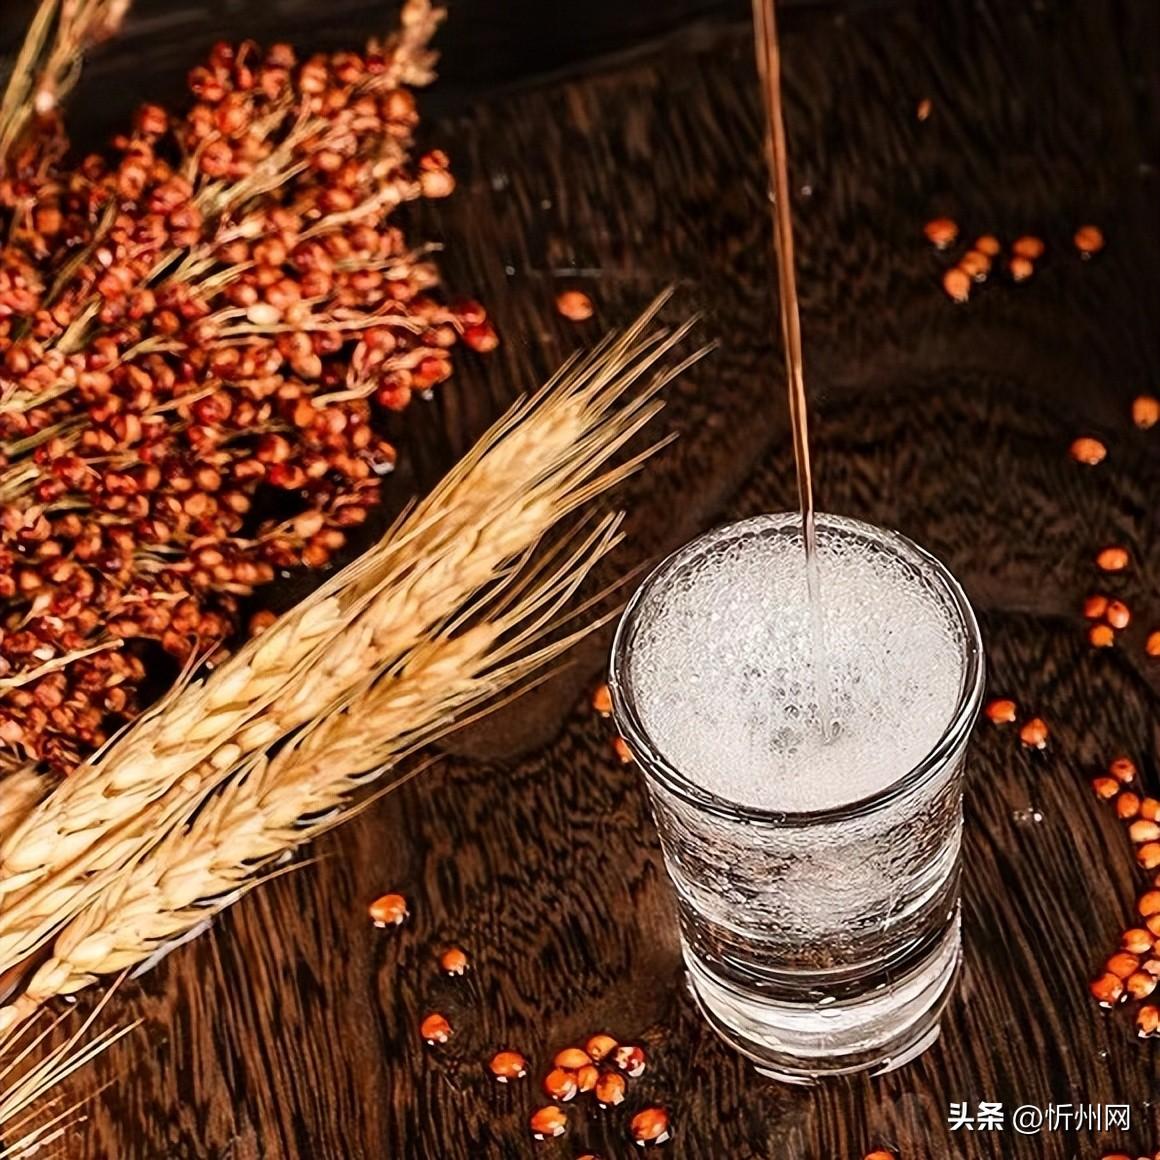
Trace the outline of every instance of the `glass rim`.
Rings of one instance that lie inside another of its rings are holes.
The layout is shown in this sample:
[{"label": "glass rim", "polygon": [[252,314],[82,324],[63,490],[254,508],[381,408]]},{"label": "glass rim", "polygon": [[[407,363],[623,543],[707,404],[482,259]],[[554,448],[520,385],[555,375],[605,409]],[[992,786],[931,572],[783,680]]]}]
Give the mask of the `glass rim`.
[{"label": "glass rim", "polygon": [[901,533],[849,517],[817,512],[818,527],[834,527],[871,535],[875,542],[903,556],[912,556],[941,585],[949,607],[963,626],[965,643],[958,702],[937,742],[921,760],[885,787],[849,803],[805,811],[781,810],[741,803],[706,790],[675,769],[653,742],[638,715],[625,665],[630,639],[642,607],[652,590],[674,568],[708,540],[749,527],[801,525],[800,512],[761,514],[709,530],[668,555],[651,570],[625,607],[614,634],[609,669],[609,685],[616,725],[645,776],[660,783],[665,789],[700,810],[731,820],[783,827],[808,827],[864,816],[885,808],[942,770],[966,742],[978,712],[985,686],[985,662],[981,635],[975,614],[959,582],[939,559]]}]

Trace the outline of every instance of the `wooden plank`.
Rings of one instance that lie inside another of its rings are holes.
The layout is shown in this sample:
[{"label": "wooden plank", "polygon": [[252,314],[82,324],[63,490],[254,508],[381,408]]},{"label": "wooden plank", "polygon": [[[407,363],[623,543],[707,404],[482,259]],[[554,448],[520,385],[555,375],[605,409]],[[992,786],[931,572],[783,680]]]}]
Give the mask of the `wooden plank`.
[{"label": "wooden plank", "polygon": [[[966,861],[966,969],[938,1045],[897,1075],[801,1092],[760,1079],[700,1021],[683,984],[671,899],[638,776],[610,757],[608,728],[586,706],[607,646],[607,633],[577,652],[576,665],[540,691],[454,740],[439,767],[317,847],[320,860],[269,885],[121,995],[109,1015],[146,1025],[69,1083],[67,1098],[90,1096],[88,1123],[67,1151],[71,1157],[413,1157],[628,1156],[625,1123],[643,1102],[662,1101],[674,1114],[673,1156],[846,1160],[887,1144],[905,1156],[1054,1160],[1157,1147],[1155,1046],[1135,1042],[1130,1018],[1096,1010],[1084,986],[1130,915],[1136,881],[1122,830],[1092,799],[1086,778],[1115,752],[1131,752],[1156,791],[1156,668],[1142,657],[1143,632],[1160,623],[1156,437],[1130,427],[1128,401],[1160,380],[1155,318],[1160,262],[1155,171],[1160,82],[1156,9],[1148,3],[1011,5],[990,0],[788,20],[786,49],[806,339],[822,507],[896,526],[942,556],[982,610],[994,688],[1049,719],[1054,735],[1046,756],[1027,755],[1010,732],[980,726],[970,767]],[[535,384],[571,349],[630,317],[664,284],[680,284],[671,317],[703,309],[702,334],[721,348],[677,386],[656,432],[682,436],[616,497],[630,509],[629,543],[597,583],[627,572],[719,520],[789,505],[792,472],[770,300],[756,100],[747,38],[727,29],[698,48],[670,43],[649,56],[586,77],[488,100],[431,131],[454,155],[462,185],[452,202],[426,208],[417,229],[446,241],[446,282],[489,303],[505,338],[496,357],[469,362],[429,411],[411,413],[413,477],[429,480],[517,392]],[[654,1063],[616,1113],[577,1112],[564,1142],[533,1146],[525,1118],[538,1101],[532,1082],[500,1089],[482,1067],[492,1049],[518,1046],[541,1075],[553,1051],[599,1028],[645,1044]],[[924,219],[947,211],[972,235],[1041,233],[1049,253],[1026,286],[1001,277],[956,309],[939,289],[940,263],[920,237]],[[1066,1130],[1034,1136],[949,1133],[949,1102],[1132,1104],[1131,1139]],[[1086,646],[1077,605],[1097,585],[1124,594],[1136,617],[1120,648],[1097,654]],[[375,932],[363,918],[364,902],[389,887],[412,898],[414,917],[402,930]],[[553,293],[574,284],[594,294],[599,318],[578,328],[554,316]],[[1133,570],[1112,582],[1095,574],[1093,551],[1113,540],[1131,547]],[[1078,433],[1101,434],[1112,454],[1096,471],[1071,463],[1065,449]],[[446,1011],[458,1033],[437,1053],[420,1044],[417,1022],[431,1008]],[[1073,228],[1090,219],[1106,228],[1108,251],[1084,264],[1068,244]],[[474,967],[463,981],[440,978],[434,954],[451,940],[467,948]],[[935,111],[920,125],[913,109],[926,95]]]}]

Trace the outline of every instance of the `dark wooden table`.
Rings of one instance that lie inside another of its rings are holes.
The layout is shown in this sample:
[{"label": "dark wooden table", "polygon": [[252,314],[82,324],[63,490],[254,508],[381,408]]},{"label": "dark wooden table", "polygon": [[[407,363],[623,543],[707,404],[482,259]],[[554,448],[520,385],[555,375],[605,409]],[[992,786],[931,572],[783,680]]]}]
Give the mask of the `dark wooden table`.
[{"label": "dark wooden table", "polygon": [[[763,1080],[706,1029],[684,987],[670,894],[638,775],[611,757],[609,728],[587,705],[607,649],[607,633],[591,641],[557,680],[454,740],[434,769],[317,847],[319,861],[264,888],[116,998],[108,1017],[145,1025],[67,1085],[66,1099],[91,1097],[69,1157],[375,1158],[629,1157],[628,1115],[652,1100],[673,1112],[672,1157],[849,1160],[886,1145],[908,1160],[966,1157],[1063,1160],[1160,1147],[1156,1044],[1137,1042],[1129,1013],[1101,1013],[1085,987],[1132,913],[1138,882],[1122,827],[1093,798],[1087,779],[1117,752],[1131,753],[1158,790],[1156,702],[1160,664],[1144,657],[1145,631],[1160,626],[1160,431],[1137,432],[1128,416],[1132,397],[1160,387],[1160,8],[1151,0],[949,1],[793,11],[784,28],[802,293],[822,506],[902,529],[941,556],[964,582],[984,621],[993,688],[1048,719],[1053,736],[1045,754],[1023,752],[1012,730],[980,725],[972,753],[967,806],[965,972],[936,1047],[901,1073],[804,1091]],[[584,74],[490,96],[430,129],[457,159],[461,190],[417,224],[446,242],[446,283],[490,304],[506,342],[494,358],[471,362],[428,410],[411,412],[410,471],[420,485],[465,448],[490,417],[573,348],[626,321],[665,283],[678,283],[673,318],[699,308],[720,349],[673,389],[659,428],[682,436],[615,498],[630,511],[630,538],[603,580],[666,551],[713,523],[792,503],[792,469],[771,303],[751,46],[743,25],[705,25]],[[616,1112],[576,1111],[563,1141],[535,1145],[525,1123],[539,1101],[531,1080],[501,1089],[483,1068],[497,1046],[518,1046],[540,1074],[556,1049],[600,1028],[647,1047],[652,1067]],[[1049,250],[1026,285],[998,275],[965,306],[953,306],[938,286],[943,262],[921,238],[924,220],[946,212],[975,234],[1041,234]],[[1130,1104],[1130,1134],[1057,1129],[1022,1137],[1009,1122],[1016,1106]],[[1135,616],[1116,649],[1092,651],[1077,607],[1093,588],[1124,594]],[[950,1102],[1005,1104],[1006,1132],[950,1132]],[[372,930],[363,907],[386,888],[406,892],[414,915],[401,930]],[[553,314],[554,292],[575,284],[594,295],[599,317],[578,328]],[[417,1023],[431,1008],[447,1012],[458,1034],[437,1052],[421,1043]],[[1103,437],[1111,455],[1097,470],[1072,463],[1066,447],[1081,432]],[[1133,567],[1113,581],[1099,577],[1091,557],[1111,541],[1130,548]],[[1082,263],[1069,242],[1075,226],[1091,221],[1105,228],[1107,251]],[[466,979],[442,979],[433,955],[452,940],[472,955]]]}]

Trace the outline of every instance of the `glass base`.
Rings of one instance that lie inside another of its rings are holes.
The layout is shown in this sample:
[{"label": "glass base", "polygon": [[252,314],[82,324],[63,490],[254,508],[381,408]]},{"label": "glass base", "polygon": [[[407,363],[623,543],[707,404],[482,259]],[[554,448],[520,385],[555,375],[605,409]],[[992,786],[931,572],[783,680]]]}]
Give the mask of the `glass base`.
[{"label": "glass base", "polygon": [[939,1020],[956,982],[961,955],[960,926],[956,919],[930,955],[906,975],[871,987],[858,999],[829,1003],[777,1003],[721,979],[685,949],[691,989],[709,1023],[723,1040],[753,1062],[759,1072],[786,1083],[811,1085],[827,1078],[860,1073],[885,1074],[911,1062],[938,1040]]}]

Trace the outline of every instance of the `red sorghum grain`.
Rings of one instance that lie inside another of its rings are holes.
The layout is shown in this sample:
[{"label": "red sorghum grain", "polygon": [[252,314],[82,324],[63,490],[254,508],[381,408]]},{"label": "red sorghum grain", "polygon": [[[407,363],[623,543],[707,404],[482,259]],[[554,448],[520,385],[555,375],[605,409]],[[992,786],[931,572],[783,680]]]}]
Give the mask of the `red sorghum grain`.
[{"label": "red sorghum grain", "polygon": [[670,1139],[670,1125],[668,1113],[660,1107],[651,1107],[643,1110],[633,1117],[630,1124],[630,1131],[635,1142],[639,1144],[660,1144]]},{"label": "red sorghum grain", "polygon": [[368,908],[369,915],[376,926],[383,927],[391,925],[399,925],[405,921],[409,914],[408,905],[406,899],[403,895],[395,893],[389,893],[381,896],[373,901]]},{"label": "red sorghum grain", "polygon": [[1145,971],[1138,971],[1129,976],[1125,983],[1129,996],[1134,1000],[1138,1001],[1149,997],[1156,989],[1158,981],[1156,977]]},{"label": "red sorghum grain", "polygon": [[1085,257],[1089,257],[1102,249],[1105,243],[1102,232],[1098,227],[1091,225],[1083,225],[1075,232],[1073,240],[1078,251]]},{"label": "red sorghum grain", "polygon": [[918,103],[916,107],[916,117],[919,122],[924,122],[930,117],[933,107],[931,99],[923,97]]},{"label": "red sorghum grain", "polygon": [[627,764],[632,763],[634,759],[627,743],[623,737],[618,736],[614,738],[612,743],[614,751],[617,757],[622,764]]},{"label": "red sorghum grain", "polygon": [[999,239],[992,235],[982,235],[974,242],[974,249],[991,258],[997,257],[1001,250]]},{"label": "red sorghum grain", "polygon": [[1109,546],[1099,551],[1096,557],[1096,564],[1101,570],[1109,572],[1117,572],[1126,569],[1130,563],[1130,556],[1125,548],[1118,546]]},{"label": "red sorghum grain", "polygon": [[1141,844],[1160,840],[1160,824],[1154,821],[1143,819],[1138,819],[1129,825],[1129,837],[1135,843]]},{"label": "red sorghum grain", "polygon": [[577,1095],[578,1089],[577,1079],[574,1073],[566,1069],[558,1067],[548,1073],[544,1078],[542,1085],[545,1092],[550,1098],[564,1102],[570,1101]]},{"label": "red sorghum grain", "polygon": [[1016,702],[1010,699],[1000,698],[988,702],[984,711],[989,720],[995,724],[1005,724],[1012,723],[1016,720],[1017,708]]},{"label": "red sorghum grain", "polygon": [[1130,610],[1126,603],[1120,600],[1111,600],[1108,605],[1106,614],[1108,622],[1115,629],[1122,630],[1126,628],[1130,622],[1131,616]]},{"label": "red sorghum grain", "polygon": [[624,1101],[626,1093],[626,1083],[623,1076],[616,1072],[610,1071],[604,1071],[599,1074],[594,1090],[597,1101],[604,1106],[616,1106]]},{"label": "red sorghum grain", "polygon": [[1092,594],[1085,598],[1083,609],[1083,615],[1088,619],[1097,620],[1103,618],[1107,610],[1109,603],[1109,598],[1101,594]]},{"label": "red sorghum grain", "polygon": [[863,1160],[896,1160],[894,1154],[885,1150],[877,1150],[866,1155]]},{"label": "red sorghum grain", "polygon": [[1021,255],[1017,255],[1010,260],[1008,266],[1009,272],[1015,282],[1022,282],[1031,277],[1034,272],[1034,263],[1029,259]]},{"label": "red sorghum grain", "polygon": [[1134,399],[1131,410],[1133,422],[1141,429],[1148,429],[1160,422],[1160,399],[1149,395],[1141,395]]},{"label": "red sorghum grain", "polygon": [[1116,779],[1109,777],[1098,777],[1092,780],[1092,787],[1096,795],[1105,800],[1110,800],[1116,797],[1120,790],[1120,784]]},{"label": "red sorghum grain", "polygon": [[1137,1017],[1137,1032],[1141,1038],[1157,1036],[1160,1032],[1160,1007],[1153,1005],[1145,1005],[1139,1011]]},{"label": "red sorghum grain", "polygon": [[[245,600],[289,567],[326,567],[376,503],[396,452],[384,436],[385,415],[449,378],[460,328],[488,326],[483,308],[448,308],[432,297],[438,270],[391,220],[396,204],[451,191],[447,157],[436,149],[414,158],[415,101],[399,78],[421,83],[426,66],[402,58],[404,38],[357,53],[316,54],[299,65],[290,47],[216,44],[188,80],[193,99],[185,114],[145,105],[107,151],[72,162],[58,127],[46,125],[10,162],[0,183],[0,538],[0,677],[17,678],[0,698],[0,737],[15,753],[65,773],[140,710],[150,642],[182,663],[199,654],[216,658],[244,620]],[[18,683],[42,663],[83,650],[103,636],[124,646],[71,660],[59,671]]]},{"label": "red sorghum grain", "polygon": [[600,1073],[593,1063],[586,1063],[575,1071],[577,1085],[579,1092],[584,1093],[594,1090]]},{"label": "red sorghum grain", "polygon": [[1151,657],[1160,657],[1160,631],[1153,631],[1148,636],[1146,641],[1145,648],[1147,655]]},{"label": "red sorghum grain", "polygon": [[1142,917],[1147,918],[1160,914],[1160,890],[1150,890],[1142,895],[1138,901],[1138,912]]},{"label": "red sorghum grain", "polygon": [[955,303],[964,303],[969,300],[972,282],[970,275],[959,267],[953,267],[944,273],[942,283],[945,292]]},{"label": "red sorghum grain", "polygon": [[991,268],[991,259],[979,250],[968,250],[958,262],[958,267],[974,281],[981,282],[985,280]]},{"label": "red sorghum grain", "polygon": [[1115,635],[1113,629],[1106,624],[1096,624],[1091,627],[1088,634],[1091,645],[1096,648],[1103,648],[1112,647],[1115,642]]},{"label": "red sorghum grain", "polygon": [[1149,797],[1145,797],[1141,799],[1140,810],[1140,816],[1149,820],[1156,820],[1160,819],[1160,800]]},{"label": "red sorghum grain", "polygon": [[1119,794],[1115,801],[1116,815],[1122,820],[1129,821],[1138,815],[1140,806],[1140,799],[1137,794],[1130,792],[1124,792]]},{"label": "red sorghum grain", "polygon": [[1150,953],[1154,946],[1155,939],[1147,930],[1140,928],[1133,928],[1124,932],[1121,945],[1125,951],[1137,955],[1144,955]]},{"label": "red sorghum grain", "polygon": [[1018,256],[1033,261],[1038,260],[1045,251],[1045,244],[1039,237],[1031,235],[1027,235],[1017,238],[1012,245],[1012,252]]},{"label": "red sorghum grain", "polygon": [[1124,998],[1125,992],[1122,980],[1112,973],[1105,973],[1091,983],[1090,988],[1093,997],[1104,1007],[1113,1007]]},{"label": "red sorghum grain", "polygon": [[567,1116],[563,1110],[555,1106],[549,1105],[539,1109],[532,1114],[529,1121],[530,1130],[534,1138],[538,1140],[544,1140],[561,1136],[565,1133],[567,1126]]},{"label": "red sorghum grain", "polygon": [[957,225],[951,218],[938,218],[927,222],[923,229],[928,240],[940,250],[945,249],[954,243],[958,236],[959,230]]},{"label": "red sorghum grain", "polygon": [[609,686],[605,683],[601,683],[593,693],[591,701],[593,709],[602,716],[609,716],[612,711],[612,701]]},{"label": "red sorghum grain", "polygon": [[1021,728],[1019,735],[1023,746],[1043,750],[1047,745],[1049,733],[1048,726],[1041,718],[1035,717],[1026,722]]},{"label": "red sorghum grain", "polygon": [[1108,959],[1105,968],[1106,972],[1122,980],[1126,979],[1133,973],[1139,969],[1140,961],[1138,957],[1127,952],[1119,952]]},{"label": "red sorghum grain", "polygon": [[1084,436],[1074,440],[1070,446],[1069,451],[1071,458],[1080,463],[1093,466],[1102,462],[1107,457],[1107,447],[1100,441],[1092,437]]},{"label": "red sorghum grain", "polygon": [[631,1078],[636,1078],[643,1074],[647,1065],[646,1055],[641,1047],[634,1045],[624,1045],[616,1049],[613,1056],[616,1066]]},{"label": "red sorghum grain", "polygon": [[594,312],[593,304],[589,296],[579,290],[566,290],[556,296],[556,310],[565,318],[571,321],[584,321],[591,318]]},{"label": "red sorghum grain", "polygon": [[1149,841],[1139,847],[1136,854],[1138,864],[1146,870],[1153,870],[1160,866],[1160,841]]},{"label": "red sorghum grain", "polygon": [[558,1052],[554,1058],[554,1067],[570,1070],[575,1070],[590,1062],[589,1054],[583,1049],[578,1047],[568,1047]]},{"label": "red sorghum grain", "polygon": [[526,1058],[518,1052],[507,1050],[496,1052],[489,1062],[489,1068],[496,1080],[501,1083],[508,1083],[527,1075],[528,1065]]},{"label": "red sorghum grain", "polygon": [[442,952],[439,958],[441,970],[450,975],[459,976],[465,973],[469,965],[466,953],[460,947],[452,947]]},{"label": "red sorghum grain", "polygon": [[592,1061],[599,1063],[619,1046],[618,1042],[611,1036],[602,1033],[598,1033],[589,1038],[585,1045],[585,1050]]},{"label": "red sorghum grain", "polygon": [[1109,763],[1108,772],[1123,784],[1130,784],[1136,779],[1138,771],[1136,765],[1129,757],[1121,755],[1116,757]]},{"label": "red sorghum grain", "polygon": [[478,353],[490,353],[499,347],[499,337],[493,326],[488,321],[478,325],[465,327],[462,337],[465,344]]},{"label": "red sorghum grain", "polygon": [[420,1033],[423,1039],[429,1044],[440,1044],[445,1043],[451,1038],[452,1029],[448,1021],[441,1013],[431,1013],[424,1018],[420,1025]]}]

